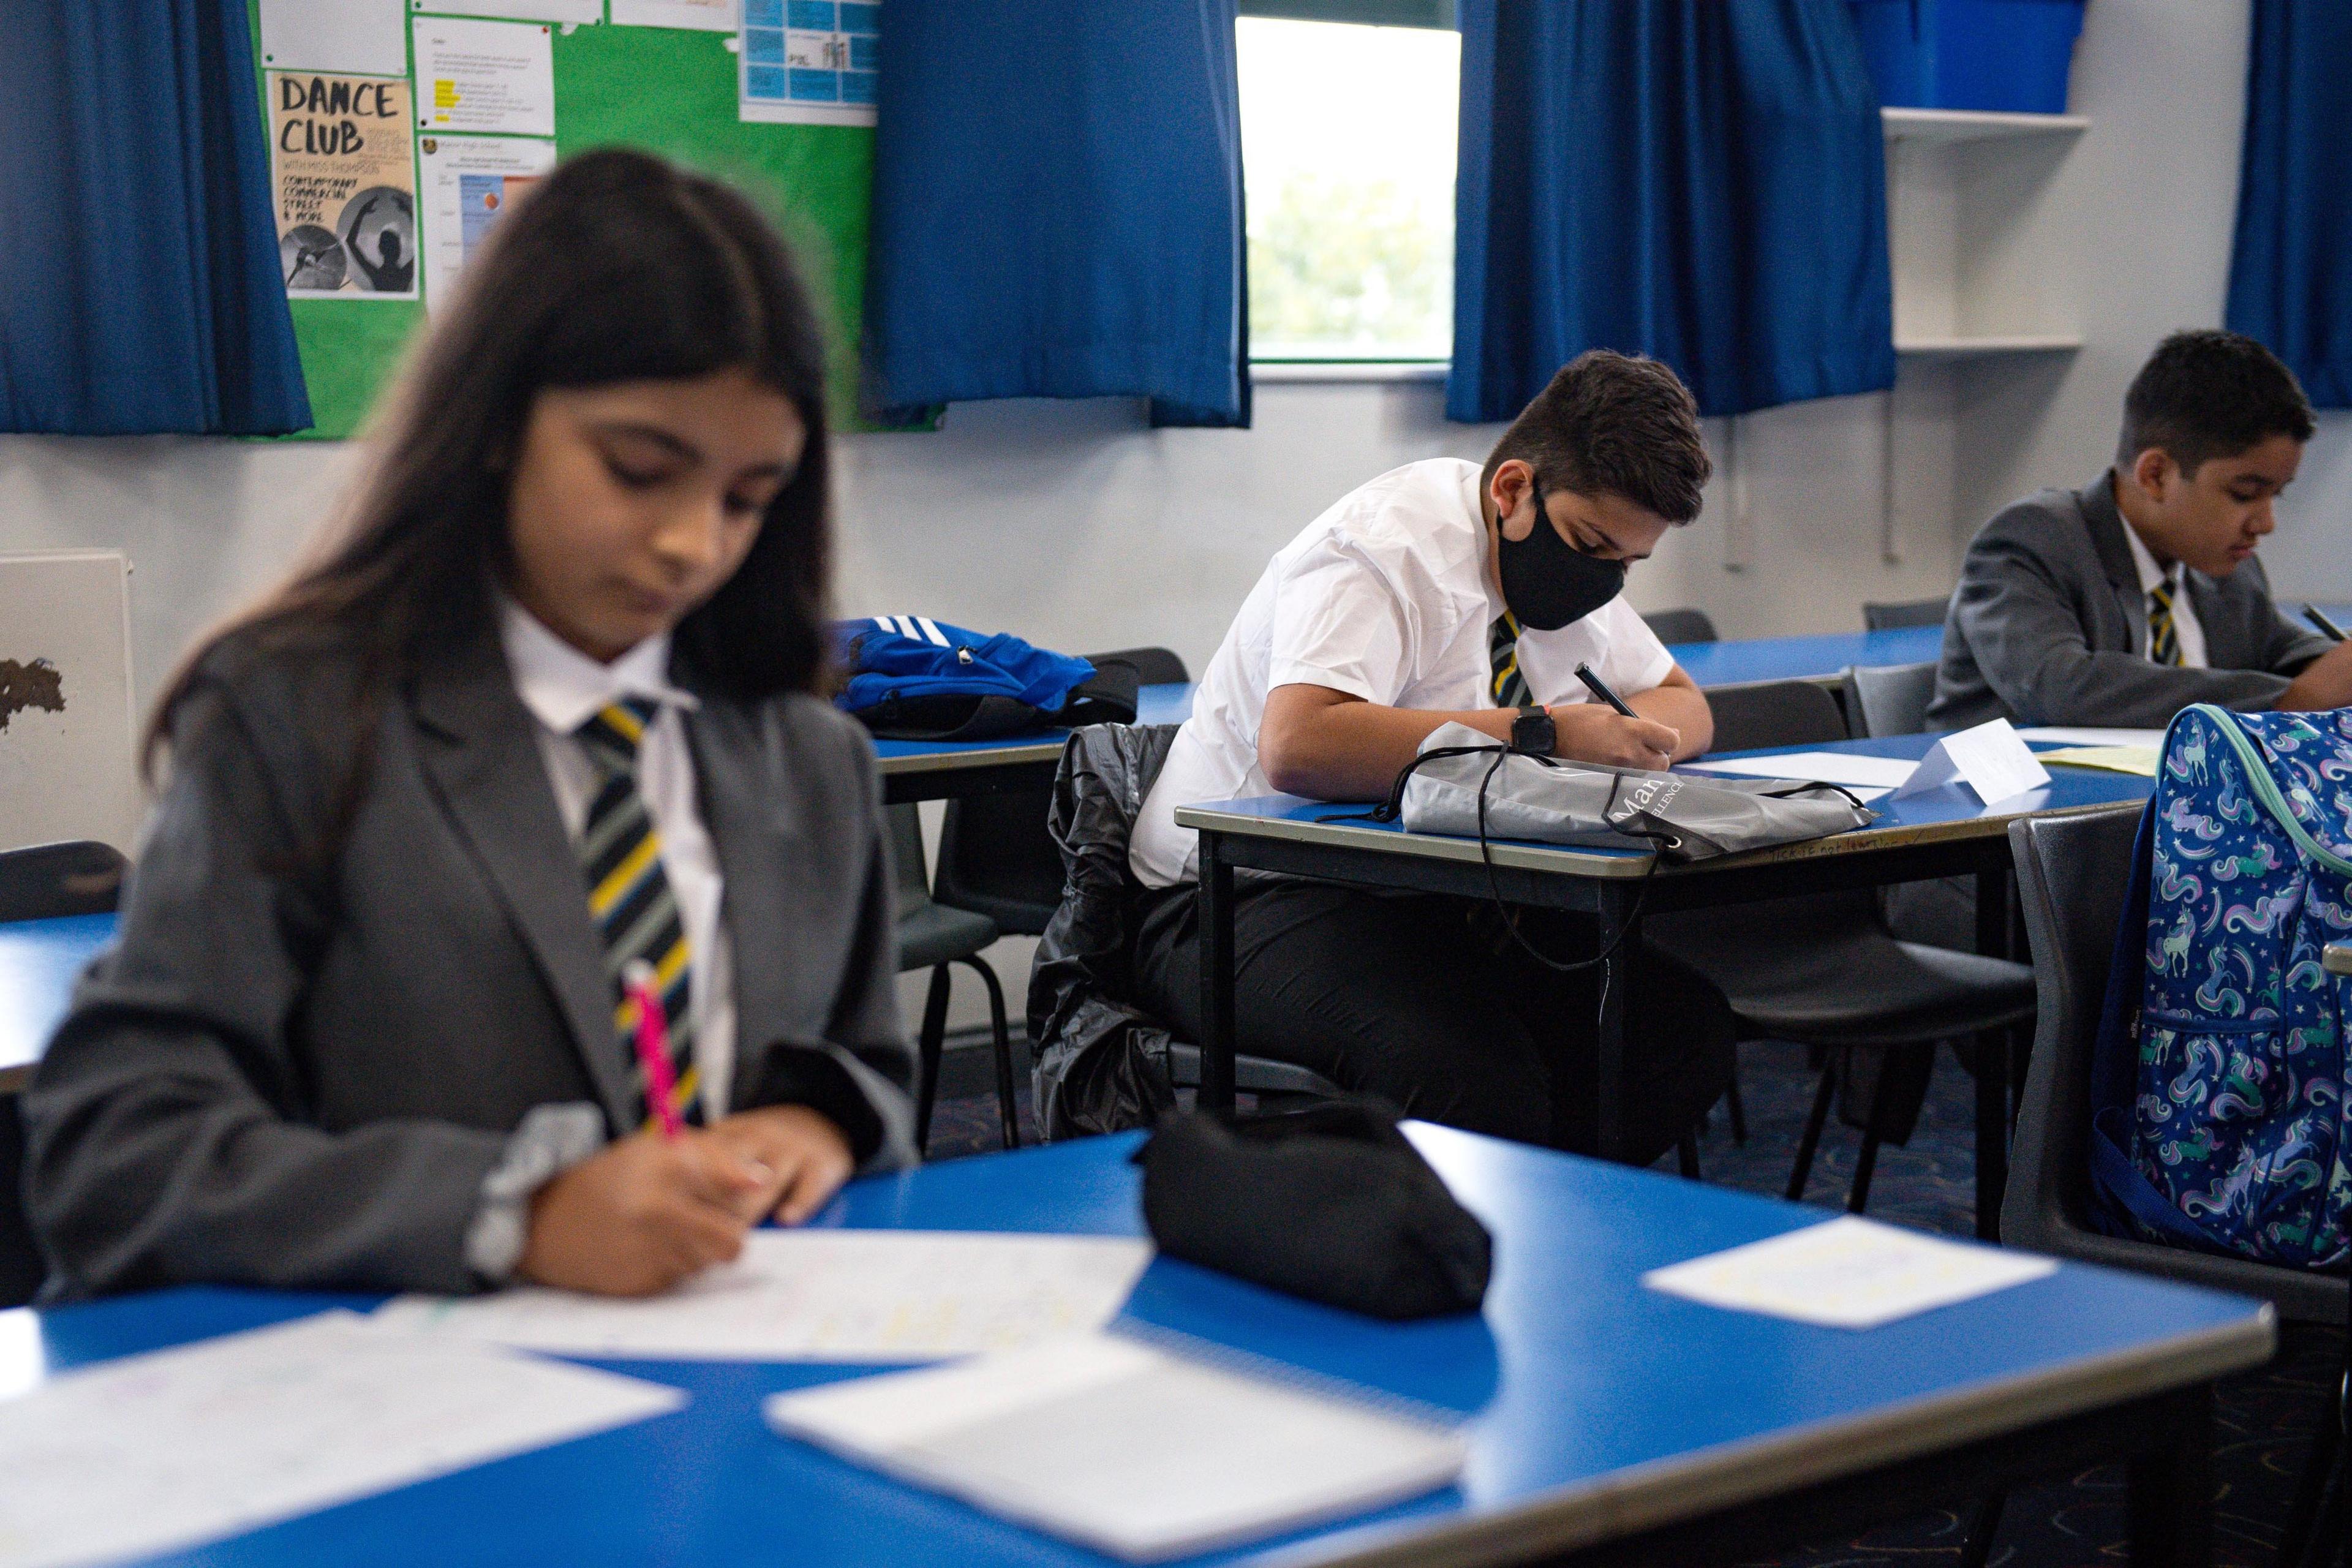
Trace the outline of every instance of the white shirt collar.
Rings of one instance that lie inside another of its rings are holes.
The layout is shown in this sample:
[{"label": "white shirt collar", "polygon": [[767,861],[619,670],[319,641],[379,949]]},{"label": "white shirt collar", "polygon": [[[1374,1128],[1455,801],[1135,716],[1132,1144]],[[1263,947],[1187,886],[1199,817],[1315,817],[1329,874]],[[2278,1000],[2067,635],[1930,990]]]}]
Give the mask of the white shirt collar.
[{"label": "white shirt collar", "polygon": [[523,705],[557,735],[569,735],[594,713],[620,698],[635,696],[692,711],[699,700],[667,679],[671,639],[667,632],[645,639],[609,664],[600,663],[569,645],[502,592],[499,595],[499,629],[503,647]]},{"label": "white shirt collar", "polygon": [[1461,500],[1475,541],[1475,569],[1478,584],[1487,605],[1486,626],[1490,626],[1507,612],[1507,606],[1499,597],[1493,580],[1499,574],[1489,569],[1489,559],[1496,549],[1496,534],[1486,528],[1483,512],[1482,467],[1472,465],[1461,484]]},{"label": "white shirt collar", "polygon": [[2127,519],[2122,519],[2123,526],[2144,597],[2161,585],[2171,584],[2177,590],[2179,584],[2179,564],[2169,571],[2159,567],[2151,552]]}]

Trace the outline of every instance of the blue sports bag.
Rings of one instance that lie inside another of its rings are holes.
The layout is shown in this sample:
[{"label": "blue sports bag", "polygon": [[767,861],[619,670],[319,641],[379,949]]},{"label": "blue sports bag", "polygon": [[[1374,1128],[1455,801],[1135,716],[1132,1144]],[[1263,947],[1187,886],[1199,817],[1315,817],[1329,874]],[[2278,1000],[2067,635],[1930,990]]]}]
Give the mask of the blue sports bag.
[{"label": "blue sports bag", "polygon": [[839,661],[849,679],[835,701],[881,738],[925,741],[970,741],[993,738],[1054,725],[1134,721],[1139,680],[1133,667],[1109,660],[1099,667],[1088,660],[1038,648],[1010,634],[982,634],[921,616],[887,616],[835,624]]},{"label": "blue sports bag", "polygon": [[2292,1267],[2340,1271],[2352,1258],[2344,1023],[2352,981],[2323,971],[2322,949],[2352,937],[2352,712],[2239,714],[2202,703],[2182,710],[2168,731],[2154,795],[2143,820],[2094,1058],[2090,1146],[2095,1221],[2110,1233]]}]

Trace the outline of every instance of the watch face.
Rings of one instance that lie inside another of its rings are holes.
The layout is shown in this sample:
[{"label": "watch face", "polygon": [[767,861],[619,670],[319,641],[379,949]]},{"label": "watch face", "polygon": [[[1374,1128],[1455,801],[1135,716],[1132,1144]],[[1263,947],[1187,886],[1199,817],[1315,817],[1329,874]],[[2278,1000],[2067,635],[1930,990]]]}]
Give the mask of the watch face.
[{"label": "watch face", "polygon": [[1514,749],[1548,754],[1553,750],[1556,739],[1556,726],[1548,711],[1538,710],[1520,714],[1512,725],[1511,742]]}]

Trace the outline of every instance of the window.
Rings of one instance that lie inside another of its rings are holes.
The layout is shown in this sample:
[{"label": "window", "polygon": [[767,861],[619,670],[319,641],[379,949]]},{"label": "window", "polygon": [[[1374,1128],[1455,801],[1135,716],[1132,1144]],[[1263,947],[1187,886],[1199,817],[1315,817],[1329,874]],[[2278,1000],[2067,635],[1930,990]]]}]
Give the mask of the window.
[{"label": "window", "polygon": [[[1450,357],[1459,46],[1444,0],[1244,0],[1237,39],[1244,170],[1251,357],[1259,362],[1427,361]],[[1395,26],[1299,17],[1335,16],[1416,24]]]}]

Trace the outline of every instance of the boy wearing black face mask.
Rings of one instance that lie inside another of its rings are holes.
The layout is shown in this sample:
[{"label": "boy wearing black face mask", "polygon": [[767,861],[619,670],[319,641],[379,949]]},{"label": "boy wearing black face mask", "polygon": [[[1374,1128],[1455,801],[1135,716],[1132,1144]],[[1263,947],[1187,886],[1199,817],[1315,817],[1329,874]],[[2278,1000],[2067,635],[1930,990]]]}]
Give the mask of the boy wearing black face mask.
[{"label": "boy wearing black face mask", "polygon": [[[1595,350],[1565,367],[1504,435],[1482,468],[1454,459],[1423,460],[1380,476],[1339,501],[1273,560],[1203,677],[1193,710],[1138,816],[1129,863],[1146,889],[1136,963],[1140,1002],[1183,1033],[1198,1030],[1198,950],[1192,925],[1195,836],[1173,824],[1177,805],[1280,792],[1342,802],[1381,799],[1427,733],[1449,721],[1573,759],[1655,769],[1704,752],[1713,732],[1706,700],[1620,594],[1628,563],[1646,558],[1669,527],[1696,517],[1709,468],[1690,394],[1659,363]],[[1588,1149],[1592,1142],[1592,975],[1548,973],[1495,940],[1472,905],[1286,879],[1248,879],[1236,898],[1236,1023],[1241,1050],[1304,1064],[1350,1089],[1381,1096],[1413,1115],[1527,1141]],[[1718,1093],[1728,1072],[1731,1018],[1712,985],[1659,955],[1642,953],[1641,999],[1634,1150],[1643,1159],[1665,1150]],[[1628,719],[1592,700],[1573,672],[1585,662],[1635,710]],[[1551,947],[1563,958],[1586,947],[1579,932],[1557,929]]]}]

